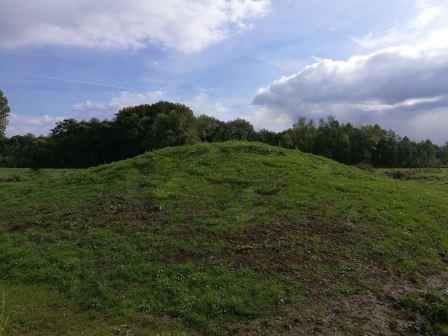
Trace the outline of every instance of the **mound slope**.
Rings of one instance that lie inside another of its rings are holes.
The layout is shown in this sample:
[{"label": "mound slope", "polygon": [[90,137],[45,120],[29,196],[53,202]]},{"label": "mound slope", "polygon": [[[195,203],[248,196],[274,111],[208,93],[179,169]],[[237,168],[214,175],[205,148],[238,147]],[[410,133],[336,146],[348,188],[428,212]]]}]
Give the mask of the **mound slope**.
[{"label": "mound slope", "polygon": [[6,296],[6,308],[10,313],[10,333],[31,335],[188,334],[258,335],[361,334],[369,330],[373,334],[397,334],[443,333],[444,318],[431,318],[431,302],[419,292],[433,288],[435,302],[446,310],[443,294],[448,248],[448,206],[446,193],[439,189],[422,188],[409,182],[388,179],[316,156],[256,143],[229,142],[162,149],[128,160],[85,170],[62,171],[1,170],[0,177],[0,289]]}]

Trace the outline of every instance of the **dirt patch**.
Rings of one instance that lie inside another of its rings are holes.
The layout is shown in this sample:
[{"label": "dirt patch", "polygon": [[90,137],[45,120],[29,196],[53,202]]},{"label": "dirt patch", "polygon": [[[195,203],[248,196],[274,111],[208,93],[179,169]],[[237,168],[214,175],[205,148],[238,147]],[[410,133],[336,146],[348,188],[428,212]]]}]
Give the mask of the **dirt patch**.
[{"label": "dirt patch", "polygon": [[348,228],[336,221],[331,223],[325,222],[322,218],[312,217],[301,222],[287,219],[280,219],[275,222],[262,223],[258,222],[248,222],[242,231],[236,231],[230,234],[226,238],[230,246],[220,258],[232,261],[234,268],[251,268],[262,271],[291,272],[291,266],[297,265],[302,268],[314,264],[333,264],[343,261],[346,257],[326,250],[328,246],[348,245],[352,244]]},{"label": "dirt patch", "polygon": [[[321,334],[336,335],[346,335],[350,334],[361,335],[426,335],[425,328],[428,322],[424,317],[417,313],[404,308],[399,303],[402,298],[408,294],[416,292],[424,292],[434,290],[446,290],[448,287],[448,272],[443,272],[429,277],[427,284],[423,289],[414,284],[397,279],[395,283],[389,283],[383,287],[383,295],[377,295],[370,292],[366,294],[342,300],[337,304],[331,313],[334,317],[328,320],[325,328],[327,332]],[[336,333],[329,330],[334,329],[337,324],[348,327],[346,331],[342,330]],[[346,333],[349,329],[353,333]]]},{"label": "dirt patch", "polygon": [[[340,296],[332,298],[328,297],[324,300],[319,297],[313,297],[303,304],[288,309],[282,318],[275,321],[274,327],[279,332],[265,333],[267,335],[327,335],[331,336],[366,335],[372,336],[413,335],[425,335],[424,329],[427,322],[422,316],[401,307],[391,293],[404,292],[411,289],[405,284],[393,286],[392,292],[385,292],[383,296],[370,292],[349,297]],[[259,335],[264,334],[252,332],[247,335]],[[386,289],[391,291],[391,286]]]},{"label": "dirt patch", "polygon": [[[306,285],[307,294],[306,303],[291,305],[281,317],[272,317],[273,328],[267,333],[261,328],[257,330],[247,330],[243,335],[425,335],[425,326],[427,322],[424,317],[401,306],[400,301],[406,294],[430,289],[443,290],[448,289],[448,272],[429,276],[426,287],[422,289],[413,283],[394,277],[372,260],[363,259],[361,273],[354,275],[349,271],[345,272],[340,266],[360,257],[350,251],[350,260],[343,255],[326,250],[312,250],[315,245],[337,246],[341,245],[350,248],[356,235],[351,234],[363,223],[357,223],[349,218],[337,218],[330,221],[317,217],[309,217],[303,222],[283,220],[272,223],[249,222],[242,231],[231,234],[228,238],[231,247],[221,258],[229,261],[234,268],[249,268],[269,274],[283,273],[295,281]],[[355,289],[360,277],[371,280],[380,290],[370,291],[363,287],[356,293],[342,293],[332,287],[340,282],[352,284]],[[325,274],[316,274],[315,271],[323,267],[328,269]],[[319,237],[319,242],[313,241],[311,237]]]}]

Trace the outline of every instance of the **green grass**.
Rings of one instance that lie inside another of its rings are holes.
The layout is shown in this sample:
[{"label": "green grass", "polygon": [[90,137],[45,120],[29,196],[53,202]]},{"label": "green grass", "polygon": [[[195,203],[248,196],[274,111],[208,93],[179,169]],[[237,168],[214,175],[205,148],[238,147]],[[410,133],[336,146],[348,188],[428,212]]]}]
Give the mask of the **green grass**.
[{"label": "green grass", "polygon": [[413,184],[432,190],[437,190],[442,192],[448,195],[448,168],[422,168],[418,169],[377,169],[376,174],[380,176],[393,177],[394,173],[399,173],[399,178],[404,181],[407,181]]},{"label": "green grass", "polygon": [[428,323],[423,330],[429,334],[444,335],[444,336],[448,335],[448,295],[446,292],[434,291],[430,292],[420,293],[412,293],[405,296],[400,302],[402,306],[408,309],[421,314],[427,319]]},{"label": "green grass", "polygon": [[6,304],[5,295],[3,294],[0,299],[0,336],[6,336],[9,328],[9,315],[6,309]]},{"label": "green grass", "polygon": [[319,157],[257,143],[230,142],[163,149],[124,161],[85,170],[50,170],[0,169],[0,294],[4,291],[13,335],[142,335],[188,335],[283,334],[309,326],[330,313],[336,316],[326,329],[356,332],[362,325],[333,309],[336,303],[368,293],[381,293],[384,282],[398,283],[408,281],[424,286],[428,275],[445,272],[448,247],[448,207],[445,174],[438,182],[420,183],[391,179],[350,167]]}]

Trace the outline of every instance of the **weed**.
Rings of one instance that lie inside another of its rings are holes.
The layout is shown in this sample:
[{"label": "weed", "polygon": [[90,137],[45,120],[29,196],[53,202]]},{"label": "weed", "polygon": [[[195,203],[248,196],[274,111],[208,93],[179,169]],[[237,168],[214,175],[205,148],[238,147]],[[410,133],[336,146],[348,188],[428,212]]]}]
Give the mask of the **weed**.
[{"label": "weed", "polygon": [[9,318],[9,314],[7,310],[6,303],[6,298],[5,294],[3,294],[0,299],[0,336],[7,336],[8,334],[9,327],[10,323]]}]

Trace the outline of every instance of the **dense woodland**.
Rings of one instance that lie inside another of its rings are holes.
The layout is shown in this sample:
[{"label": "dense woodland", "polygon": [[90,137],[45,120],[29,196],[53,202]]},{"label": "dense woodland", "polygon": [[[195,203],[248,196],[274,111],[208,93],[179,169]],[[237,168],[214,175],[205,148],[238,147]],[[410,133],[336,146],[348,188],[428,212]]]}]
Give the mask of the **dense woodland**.
[{"label": "dense woodland", "polygon": [[296,148],[306,152],[325,156],[343,163],[355,165],[364,164],[379,167],[433,167],[448,165],[448,145],[438,146],[429,141],[415,142],[406,137],[401,137],[391,131],[386,131],[377,125],[356,127],[339,122],[332,117],[318,122],[302,118],[291,128],[282,132],[274,132],[266,130],[255,131],[250,123],[241,119],[225,122],[203,115],[196,118],[191,109],[183,105],[166,102],[159,102],[155,104],[124,108],[116,114],[113,120],[101,120],[77,121],[71,118],[57,123],[48,136],[37,136],[31,135],[7,137],[0,136],[0,166],[7,167],[58,168],[75,168],[88,167],[132,157],[145,152],[169,146],[176,146],[201,142],[220,142],[230,140],[258,141],[287,148]]}]

